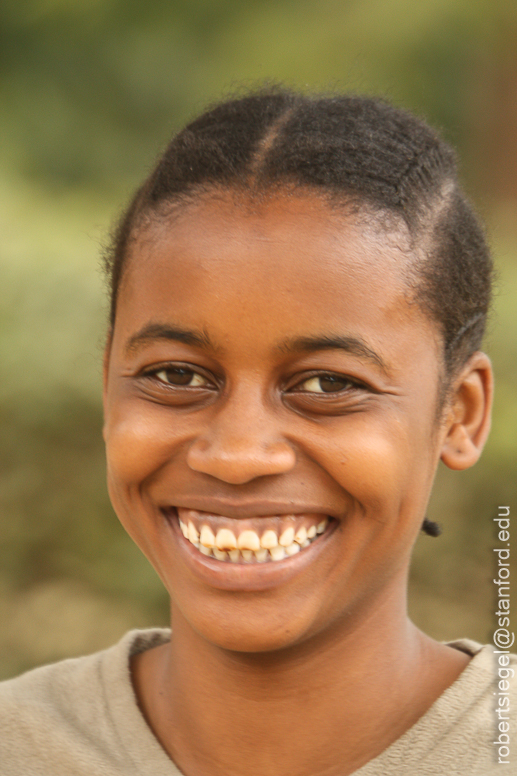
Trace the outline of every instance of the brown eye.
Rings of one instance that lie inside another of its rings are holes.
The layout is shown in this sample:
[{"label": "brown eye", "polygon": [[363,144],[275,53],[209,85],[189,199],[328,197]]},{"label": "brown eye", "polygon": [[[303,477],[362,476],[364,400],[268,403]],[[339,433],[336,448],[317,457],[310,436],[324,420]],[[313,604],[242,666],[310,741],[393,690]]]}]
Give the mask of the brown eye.
[{"label": "brown eye", "polygon": [[192,370],[180,367],[167,367],[155,372],[154,375],[159,381],[168,385],[192,387],[203,387],[209,385],[208,380],[200,374]]},{"label": "brown eye", "polygon": [[311,377],[299,384],[299,390],[312,393],[328,393],[337,392],[348,388],[353,384],[349,379],[335,375],[321,375]]}]

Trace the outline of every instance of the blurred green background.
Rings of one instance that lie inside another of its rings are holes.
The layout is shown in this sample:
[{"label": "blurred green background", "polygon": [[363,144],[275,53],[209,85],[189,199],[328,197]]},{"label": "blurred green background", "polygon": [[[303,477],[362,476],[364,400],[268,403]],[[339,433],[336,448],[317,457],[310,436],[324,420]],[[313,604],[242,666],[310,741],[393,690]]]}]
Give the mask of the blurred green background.
[{"label": "blurred green background", "polygon": [[496,313],[485,345],[497,369],[497,394],[493,434],[480,464],[466,474],[440,471],[429,514],[445,526],[441,539],[419,538],[411,585],[411,611],[418,624],[439,639],[469,636],[486,642],[493,626],[493,522],[498,505],[516,505],[517,393],[517,2],[510,0],[215,0],[4,0],[0,8],[0,523],[0,678],[40,663],[100,648],[115,641],[128,628],[167,623],[167,601],[157,577],[118,525],[106,495],[101,435],[100,370],[106,310],[99,256],[111,223],[174,129],[211,101],[241,84],[269,78],[309,88],[332,88],[384,95],[428,118],[458,147],[464,183],[487,222],[499,270]]}]

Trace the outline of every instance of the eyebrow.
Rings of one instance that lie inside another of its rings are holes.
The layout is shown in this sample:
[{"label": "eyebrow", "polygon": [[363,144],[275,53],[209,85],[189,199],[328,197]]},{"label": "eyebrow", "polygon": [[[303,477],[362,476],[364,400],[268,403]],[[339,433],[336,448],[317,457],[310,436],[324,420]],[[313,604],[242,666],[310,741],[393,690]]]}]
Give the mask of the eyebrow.
[{"label": "eyebrow", "polygon": [[285,340],[279,347],[283,352],[306,353],[322,350],[338,349],[359,357],[377,365],[387,376],[389,372],[388,366],[381,356],[372,349],[362,339],[352,336],[325,335],[312,337],[310,336],[293,338]]},{"label": "eyebrow", "polygon": [[175,341],[198,347],[215,349],[207,333],[203,331],[186,329],[181,327],[158,323],[148,323],[135,334],[130,337],[125,346],[125,351],[127,355],[132,354],[136,352],[148,343],[162,340]]},{"label": "eyebrow", "polygon": [[[323,350],[338,349],[367,360],[379,367],[384,373],[388,375],[388,367],[382,358],[360,338],[349,336],[327,335],[290,338],[285,340],[277,347],[280,351],[290,353],[308,353]],[[216,350],[207,332],[200,330],[193,330],[161,323],[149,323],[144,326],[135,334],[130,337],[125,346],[125,351],[128,355],[136,352],[148,343],[161,340],[174,341],[206,349]]]}]

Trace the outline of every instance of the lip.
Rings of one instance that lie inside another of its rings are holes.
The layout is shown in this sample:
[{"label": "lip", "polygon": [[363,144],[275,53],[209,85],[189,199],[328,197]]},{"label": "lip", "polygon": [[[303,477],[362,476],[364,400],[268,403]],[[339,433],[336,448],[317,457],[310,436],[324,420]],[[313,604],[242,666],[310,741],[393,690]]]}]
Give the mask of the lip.
[{"label": "lip", "polygon": [[207,498],[200,496],[184,499],[175,499],[174,504],[165,504],[161,505],[162,512],[178,507],[236,519],[246,519],[256,517],[264,517],[299,514],[320,514],[324,517],[330,517],[340,521],[341,515],[332,507],[327,508],[319,504],[311,504],[292,501],[248,500],[236,501],[235,499]]},{"label": "lip", "polygon": [[[162,510],[162,514],[174,537],[175,541],[183,560],[191,572],[209,586],[223,590],[248,592],[268,590],[289,581],[295,576],[304,572],[306,568],[317,560],[339,524],[338,520],[331,520],[328,529],[302,551],[291,557],[280,561],[248,564],[219,561],[206,556],[199,552],[181,533],[175,509],[167,513]],[[290,512],[284,514],[293,514],[292,507]]]}]

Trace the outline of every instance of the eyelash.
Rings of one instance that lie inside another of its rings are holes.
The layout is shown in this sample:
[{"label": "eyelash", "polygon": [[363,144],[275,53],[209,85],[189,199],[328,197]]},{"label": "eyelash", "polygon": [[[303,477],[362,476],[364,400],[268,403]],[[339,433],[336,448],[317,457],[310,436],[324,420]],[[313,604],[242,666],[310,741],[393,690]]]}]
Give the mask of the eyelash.
[{"label": "eyelash", "polygon": [[[335,397],[358,390],[371,390],[362,382],[341,374],[332,372],[314,372],[307,375],[289,388],[287,392],[320,397],[326,396],[330,398]],[[200,388],[212,390],[216,382],[205,375],[200,371],[188,365],[167,364],[144,371],[141,375],[145,378],[153,379],[167,390],[175,390]],[[175,385],[160,379],[158,374],[169,371],[178,373],[182,372],[192,375],[190,379],[197,375],[207,381],[207,385]],[[303,390],[300,386],[312,380],[322,380],[325,379],[346,384],[346,387],[333,391],[311,391]]]},{"label": "eyelash", "polygon": [[[145,378],[155,379],[156,382],[168,389],[181,389],[185,388],[189,389],[201,387],[204,388],[210,388],[210,384],[216,382],[211,380],[200,371],[186,364],[185,365],[177,364],[166,364],[159,367],[155,367],[145,371],[141,374]],[[193,377],[197,375],[206,380],[207,384],[202,386],[176,385],[159,379],[158,376],[161,372],[169,372],[183,373],[189,374]]]}]

